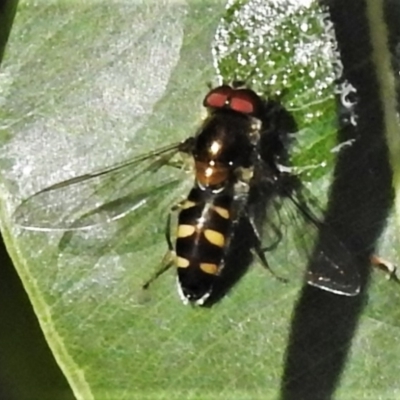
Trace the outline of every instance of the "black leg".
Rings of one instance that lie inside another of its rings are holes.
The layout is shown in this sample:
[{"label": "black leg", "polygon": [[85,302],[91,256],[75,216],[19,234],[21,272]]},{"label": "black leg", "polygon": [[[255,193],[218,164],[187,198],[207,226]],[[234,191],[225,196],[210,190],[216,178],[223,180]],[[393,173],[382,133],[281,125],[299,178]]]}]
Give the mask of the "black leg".
[{"label": "black leg", "polygon": [[168,215],[167,220],[165,232],[165,237],[167,242],[168,248],[170,252],[173,252],[173,246],[171,238],[171,211]]},{"label": "black leg", "polygon": [[247,215],[247,219],[253,232],[254,236],[254,245],[253,250],[258,257],[263,267],[269,271],[275,278],[282,282],[288,282],[288,280],[275,274],[273,270],[271,269],[265,256],[265,251],[272,250],[278,245],[282,237],[282,235],[280,231],[275,225],[271,225],[277,234],[279,238],[272,245],[265,248],[262,248],[261,238],[255,223],[253,219],[250,215]]},{"label": "black leg", "polygon": [[279,244],[281,241],[283,237],[281,230],[273,223],[271,222],[269,225],[273,231],[274,231],[277,236],[277,238],[275,242],[274,242],[270,245],[262,248],[262,250],[265,254],[265,252],[274,250]]},{"label": "black leg", "polygon": [[[165,237],[167,242],[168,250],[163,259],[161,265],[150,278],[142,287],[144,289],[148,289],[151,284],[159,277],[173,266],[175,258],[175,254],[172,241],[170,231],[171,233],[171,211],[167,218],[165,233]],[[174,206],[177,207],[179,206]]]},{"label": "black leg", "polygon": [[[282,239],[283,235],[280,229],[273,221],[269,221],[269,228],[273,230],[276,235],[276,239],[272,243],[267,246],[261,247],[262,240],[261,235],[256,225],[253,215],[252,209],[248,209],[245,211],[245,215],[258,242],[263,252],[272,251],[278,246]],[[278,217],[280,218],[279,212],[277,212]]]},{"label": "black leg", "polygon": [[258,257],[263,267],[269,271],[275,278],[281,282],[286,283],[288,282],[288,279],[278,276],[270,267],[265,256],[265,254],[262,248],[258,245],[254,246],[254,251],[255,253]]},{"label": "black leg", "polygon": [[148,289],[150,285],[151,284],[159,277],[165,272],[173,265],[174,261],[172,257],[172,254],[169,250],[164,257],[163,261],[160,268],[156,271],[155,272],[151,278],[141,287],[144,289]]}]

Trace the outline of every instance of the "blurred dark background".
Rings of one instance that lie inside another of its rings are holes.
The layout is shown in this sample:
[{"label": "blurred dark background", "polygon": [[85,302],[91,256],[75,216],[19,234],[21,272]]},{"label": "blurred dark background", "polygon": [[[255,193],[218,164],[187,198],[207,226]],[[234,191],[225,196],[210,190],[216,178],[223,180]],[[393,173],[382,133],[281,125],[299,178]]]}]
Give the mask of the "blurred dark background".
[{"label": "blurred dark background", "polygon": [[67,382],[56,362],[46,342],[26,293],[8,255],[1,237],[0,246],[0,353],[0,400],[69,400],[75,399]]},{"label": "blurred dark background", "polygon": [[[58,366],[45,340],[31,305],[20,280],[14,268],[5,248],[2,237],[0,235],[0,400],[70,400],[75,399],[66,380]],[[7,42],[16,11],[18,0],[0,0],[0,68],[6,48]]]}]

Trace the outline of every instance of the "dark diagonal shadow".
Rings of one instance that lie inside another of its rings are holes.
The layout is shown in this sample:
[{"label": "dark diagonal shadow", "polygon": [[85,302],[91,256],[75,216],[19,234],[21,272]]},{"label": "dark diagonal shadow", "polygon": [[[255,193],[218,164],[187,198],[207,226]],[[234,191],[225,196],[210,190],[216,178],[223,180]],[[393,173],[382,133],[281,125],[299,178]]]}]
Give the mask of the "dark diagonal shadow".
[{"label": "dark diagonal shadow", "polygon": [[[349,116],[338,98],[339,129],[338,134],[339,143],[354,138],[354,143],[340,153],[335,170],[335,178],[331,190],[326,219],[327,223],[354,256],[354,264],[348,268],[358,268],[361,276],[361,293],[353,298],[336,295],[307,286],[303,288],[294,309],[281,386],[281,400],[314,400],[330,399],[339,383],[360,316],[367,300],[367,289],[371,269],[369,259],[374,251],[376,243],[385,225],[386,219],[392,203],[392,176],[384,134],[383,112],[379,100],[378,85],[371,59],[371,54],[365,10],[361,1],[341,1],[328,2],[330,6],[329,10],[334,24],[344,67],[344,76],[357,89],[357,102],[355,110],[358,118],[356,127],[349,123]],[[319,246],[327,245],[323,230],[319,239]]]},{"label": "dark diagonal shadow", "polygon": [[14,19],[18,3],[18,0],[2,0],[0,3],[0,65],[3,59],[6,46]]}]

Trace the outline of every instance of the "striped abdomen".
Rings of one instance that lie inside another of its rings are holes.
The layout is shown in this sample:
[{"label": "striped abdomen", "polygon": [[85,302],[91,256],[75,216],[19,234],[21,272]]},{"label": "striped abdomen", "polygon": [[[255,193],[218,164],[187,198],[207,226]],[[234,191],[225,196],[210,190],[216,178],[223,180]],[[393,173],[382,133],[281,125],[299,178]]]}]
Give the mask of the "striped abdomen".
[{"label": "striped abdomen", "polygon": [[232,221],[231,215],[233,198],[230,193],[208,194],[202,189],[195,187],[191,191],[179,214],[176,247],[178,277],[181,293],[186,301],[196,301],[203,302],[210,292],[215,279],[222,267],[226,247],[230,237]]}]

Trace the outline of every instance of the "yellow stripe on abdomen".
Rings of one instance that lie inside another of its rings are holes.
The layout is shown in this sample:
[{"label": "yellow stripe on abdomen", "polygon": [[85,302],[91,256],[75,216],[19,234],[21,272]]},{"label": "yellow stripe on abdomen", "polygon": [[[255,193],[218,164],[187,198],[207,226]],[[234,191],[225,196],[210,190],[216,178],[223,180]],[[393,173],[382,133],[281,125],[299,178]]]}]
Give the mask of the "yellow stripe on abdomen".
[{"label": "yellow stripe on abdomen", "polygon": [[180,268],[185,268],[189,267],[190,263],[188,259],[181,257],[177,256],[176,259],[176,266]]},{"label": "yellow stripe on abdomen", "polygon": [[230,214],[229,210],[223,207],[217,206],[213,206],[212,209],[221,217],[225,219],[229,219],[230,215]]},{"label": "yellow stripe on abdomen", "polygon": [[212,244],[219,247],[223,248],[225,243],[225,239],[224,235],[217,231],[210,229],[205,229],[204,234],[205,238]]},{"label": "yellow stripe on abdomen", "polygon": [[178,238],[182,238],[191,236],[195,231],[195,226],[191,225],[184,224],[180,224],[179,226],[178,224],[177,236]]},{"label": "yellow stripe on abdomen", "polygon": [[216,275],[218,272],[218,267],[216,264],[212,263],[200,263],[199,265],[201,270],[206,273],[212,275]]}]

